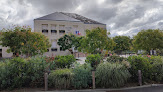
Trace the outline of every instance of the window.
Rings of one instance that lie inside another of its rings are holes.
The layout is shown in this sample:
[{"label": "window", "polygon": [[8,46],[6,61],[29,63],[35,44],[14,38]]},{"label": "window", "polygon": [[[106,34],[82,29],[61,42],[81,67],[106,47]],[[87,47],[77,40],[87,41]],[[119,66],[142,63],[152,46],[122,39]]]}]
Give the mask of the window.
[{"label": "window", "polygon": [[57,33],[56,26],[58,25],[52,24],[51,25],[51,33]]},{"label": "window", "polygon": [[65,30],[59,30],[59,33],[65,33]]},{"label": "window", "polygon": [[65,30],[65,25],[59,25],[59,30]]},{"label": "window", "polygon": [[48,30],[42,30],[42,33],[48,33]]},{"label": "window", "polygon": [[51,30],[51,33],[57,33],[57,30]]},{"label": "window", "polygon": [[48,33],[48,24],[42,24],[42,33]]},{"label": "window", "polygon": [[57,51],[57,48],[51,48],[51,51]]},{"label": "window", "polygon": [[64,34],[65,32],[65,26],[63,25],[59,25],[59,32],[60,34]]}]

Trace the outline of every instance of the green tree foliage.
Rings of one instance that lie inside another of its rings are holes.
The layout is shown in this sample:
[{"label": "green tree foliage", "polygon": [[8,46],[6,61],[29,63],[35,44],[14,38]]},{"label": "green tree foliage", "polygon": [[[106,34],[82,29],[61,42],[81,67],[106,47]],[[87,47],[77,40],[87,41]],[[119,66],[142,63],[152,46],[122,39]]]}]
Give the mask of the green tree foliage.
[{"label": "green tree foliage", "polygon": [[105,49],[112,49],[113,41],[110,40],[113,40],[109,38],[107,32],[108,31],[101,28],[95,28],[97,29],[87,30],[86,31],[86,36],[80,41],[81,45],[78,49],[80,51],[89,53],[94,54],[100,53]]},{"label": "green tree foliage", "polygon": [[163,49],[163,31],[162,31],[158,29],[149,29],[147,30],[143,30],[139,32],[136,36],[134,36],[133,44],[135,49],[137,50],[141,50],[140,49],[148,51],[148,52],[152,49],[156,50],[157,49]]},{"label": "green tree foliage", "polygon": [[91,54],[87,56],[85,62],[91,64],[91,65],[95,70],[97,66],[101,61],[102,59],[103,58],[99,55],[101,54]]},{"label": "green tree foliage", "polygon": [[130,50],[130,38],[127,36],[115,36],[113,39],[115,43],[116,44],[114,48],[115,52],[120,54],[121,52],[126,50]]},{"label": "green tree foliage", "polygon": [[68,34],[65,35],[59,39],[58,40],[57,44],[63,49],[61,50],[65,50],[63,51],[68,50],[72,53],[70,54],[73,54],[72,47],[75,47],[76,50],[80,45],[79,41],[83,38],[81,37],[77,37],[74,35],[71,34],[67,35]]},{"label": "green tree foliage", "polygon": [[12,52],[15,54],[24,54],[28,56],[33,56],[38,54],[42,54],[48,50],[46,49],[50,47],[50,44],[47,37],[40,33],[32,32],[31,33],[31,28],[29,27],[24,27],[26,26],[23,27],[17,26],[11,29],[4,29],[1,35],[1,42],[0,44],[5,47],[9,47],[10,48],[6,51],[9,53]]}]

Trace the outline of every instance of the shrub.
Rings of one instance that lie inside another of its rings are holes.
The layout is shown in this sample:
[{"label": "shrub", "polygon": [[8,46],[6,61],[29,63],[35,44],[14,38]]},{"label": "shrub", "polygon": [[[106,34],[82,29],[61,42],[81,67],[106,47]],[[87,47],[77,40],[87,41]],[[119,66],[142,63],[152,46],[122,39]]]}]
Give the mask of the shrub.
[{"label": "shrub", "polygon": [[26,73],[29,77],[30,81],[29,85],[30,83],[30,86],[43,86],[44,84],[44,73],[47,72],[51,72],[49,71],[50,67],[52,69],[54,69],[55,64],[52,62],[48,62],[46,59],[46,57],[33,57],[29,59],[27,63],[28,67],[27,71],[26,72]]},{"label": "shrub", "polygon": [[130,74],[126,67],[125,67],[121,64],[115,63],[111,63],[105,62],[107,63],[103,63],[99,64],[96,70],[96,84],[100,87],[106,87],[104,88],[113,87],[119,87],[124,85],[127,80],[130,76]]},{"label": "shrub", "polygon": [[163,62],[159,62],[157,63],[153,63],[151,70],[152,70],[151,76],[153,77],[151,77],[153,81],[160,82],[163,80]]},{"label": "shrub", "polygon": [[70,67],[72,63],[74,63],[76,59],[75,58],[73,55],[69,55],[65,56],[56,56],[55,59],[55,64],[57,68],[69,68]]},{"label": "shrub", "polygon": [[[0,89],[4,89],[8,88],[10,89],[23,87],[36,86],[43,86],[44,82],[44,77],[43,79],[45,70],[49,65],[49,63],[48,64],[45,60],[45,57],[33,57],[28,59],[28,60],[21,58],[17,57],[19,58],[8,59],[5,61],[0,63]],[[50,64],[51,66],[55,66],[52,64]]]},{"label": "shrub", "polygon": [[101,58],[100,54],[92,54],[87,56],[85,61],[86,63],[90,63],[93,68],[95,69],[100,62],[102,58]]},{"label": "shrub", "polygon": [[49,82],[47,83],[49,83],[49,87],[53,87],[57,89],[67,89],[71,87],[71,83],[73,76],[72,70],[70,69],[69,69],[65,68],[67,69],[62,69],[56,70],[51,72],[48,78]]},{"label": "shrub", "polygon": [[89,87],[90,86],[92,82],[91,73],[91,68],[90,64],[84,63],[86,64],[81,65],[79,64],[75,64],[75,66],[73,70],[74,76],[73,75],[72,85],[73,87],[78,89],[85,88]]},{"label": "shrub", "polygon": [[15,58],[13,59],[12,59],[3,63],[1,67],[1,71],[0,69],[1,73],[0,79],[1,83],[0,82],[1,86],[1,89],[8,88],[12,89],[13,88],[18,88],[23,86],[23,84],[24,86],[27,79],[26,76],[24,72],[25,72],[27,68],[25,62],[25,60],[21,58]]},{"label": "shrub", "polygon": [[114,56],[110,56],[107,58],[107,62],[121,62],[127,59],[124,58],[119,56],[112,55]]},{"label": "shrub", "polygon": [[138,81],[138,70],[141,70],[142,74],[143,81],[147,81],[151,79],[150,77],[152,65],[151,66],[151,61],[149,61],[149,59],[145,57],[143,57],[139,55],[140,56],[132,56],[128,57],[128,61],[130,62],[131,66],[131,68],[129,70],[132,75],[132,80],[134,81]]}]

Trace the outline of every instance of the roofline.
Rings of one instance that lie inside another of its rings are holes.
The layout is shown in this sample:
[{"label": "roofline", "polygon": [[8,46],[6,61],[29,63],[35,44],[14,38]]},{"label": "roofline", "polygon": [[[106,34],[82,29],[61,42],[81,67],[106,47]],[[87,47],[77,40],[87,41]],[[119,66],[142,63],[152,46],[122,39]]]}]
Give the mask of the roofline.
[{"label": "roofline", "polygon": [[96,24],[101,25],[105,25],[107,24],[99,23],[83,23],[86,24]]},{"label": "roofline", "polygon": [[45,20],[56,21],[60,21],[73,22],[80,22],[84,24],[96,24],[101,25],[105,25],[107,24],[99,23],[86,23],[79,21],[71,21],[61,20],[57,20],[45,19],[34,19],[34,21],[37,20]]},{"label": "roofline", "polygon": [[[67,21],[69,20],[57,20],[45,19],[34,19],[34,21],[37,20],[44,20],[57,21]],[[70,22],[79,22],[84,23],[80,21],[68,21]]]}]

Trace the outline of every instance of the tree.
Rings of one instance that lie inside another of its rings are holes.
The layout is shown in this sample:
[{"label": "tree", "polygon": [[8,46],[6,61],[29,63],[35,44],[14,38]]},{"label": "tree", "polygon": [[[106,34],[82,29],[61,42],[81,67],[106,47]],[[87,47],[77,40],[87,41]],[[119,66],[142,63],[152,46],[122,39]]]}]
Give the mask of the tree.
[{"label": "tree", "polygon": [[[83,38],[80,42],[81,46],[77,49],[80,51],[89,53],[94,54],[101,53],[104,49],[108,50],[111,49],[113,44],[113,40],[112,42],[111,39],[107,36],[108,34],[107,35],[107,30],[105,30],[101,28],[95,28],[97,29],[87,30],[86,31],[86,36],[84,37]],[[110,45],[110,48],[109,47]]]},{"label": "tree", "polygon": [[76,50],[80,45],[79,41],[83,38],[82,37],[78,37],[72,34],[67,35],[66,33],[64,36],[59,39],[58,40],[57,44],[63,49],[61,50],[65,50],[63,51],[68,50],[72,53],[70,54],[73,54],[72,48],[73,46]]},{"label": "tree", "polygon": [[131,42],[130,37],[126,36],[115,36],[113,39],[115,43],[116,44],[114,48],[115,52],[119,54],[123,51],[128,50],[130,50],[130,40]]},{"label": "tree", "polygon": [[37,33],[31,32],[31,28],[29,27],[24,26],[22,27],[18,26],[14,26],[14,28],[8,29],[3,29],[3,32],[1,34],[1,39],[0,37],[1,42],[0,44],[4,47],[9,47],[9,49],[7,51],[8,53],[13,52],[14,55],[23,54],[27,55],[28,56],[33,56],[38,54],[42,54],[48,50],[46,49],[50,47],[50,44],[47,37],[40,33]]},{"label": "tree", "polygon": [[138,50],[142,50],[140,49],[145,50],[149,52],[151,51],[149,50],[163,49],[163,31],[158,29],[149,29],[147,30],[142,30],[135,36],[134,37],[133,44],[135,49]]}]

